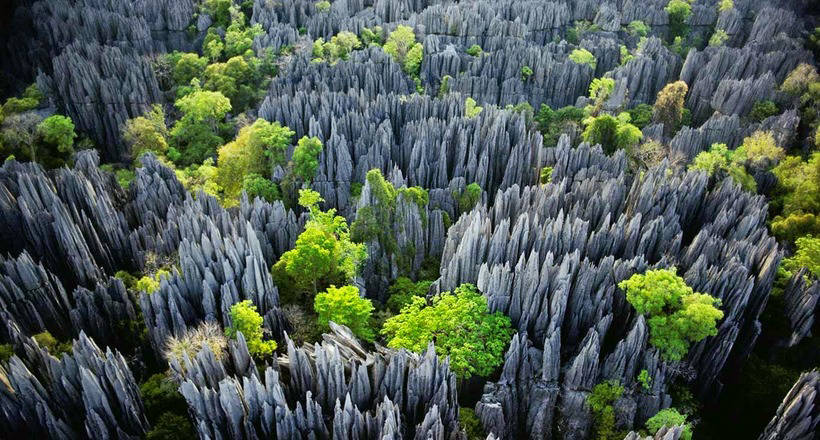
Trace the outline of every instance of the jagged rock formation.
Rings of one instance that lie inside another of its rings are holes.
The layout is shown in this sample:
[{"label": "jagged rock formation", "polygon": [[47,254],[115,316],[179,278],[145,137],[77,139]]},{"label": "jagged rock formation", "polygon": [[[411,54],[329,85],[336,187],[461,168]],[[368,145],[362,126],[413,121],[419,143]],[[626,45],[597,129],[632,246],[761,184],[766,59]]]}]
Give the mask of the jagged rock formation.
[{"label": "jagged rock formation", "polygon": [[3,385],[0,391],[0,423],[4,433],[16,438],[28,438],[41,437],[59,439],[69,439],[81,437],[95,439],[118,438],[138,438],[148,430],[148,425],[137,385],[122,355],[109,349],[104,352],[82,332],[75,342],[71,353],[58,360],[41,351],[32,340],[33,348],[47,367],[47,372],[32,370],[17,356],[12,357],[7,369],[0,368]]},{"label": "jagged rock formation", "polygon": [[[762,198],[744,193],[728,180],[709,192],[704,174],[688,173],[679,177],[665,176],[664,168],[649,171],[640,181],[617,173],[619,157],[605,158],[599,149],[584,145],[570,150],[565,137],[552,154],[562,162],[555,163],[552,184],[499,191],[491,208],[478,209],[460,218],[448,232],[438,290],[448,290],[464,282],[475,283],[488,299],[491,309],[504,312],[535,347],[534,355],[515,355],[516,343],[509,348],[501,381],[487,387],[478,409],[487,428],[504,438],[548,436],[554,417],[564,433],[577,432],[577,438],[584,438],[589,417],[584,395],[603,379],[616,379],[628,389],[634,388],[639,370],[649,370],[656,390],[649,397],[624,395],[635,401],[625,407],[630,419],[639,425],[669,402],[664,383],[670,373],[665,370],[693,369],[692,385],[704,399],[720,390],[720,373],[726,365],[746,357],[761,329],[757,319],[765,304],[779,258],[778,246],[765,230],[766,209]],[[666,365],[647,344],[648,333],[615,284],[652,266],[675,266],[690,286],[721,299],[725,315],[716,335],[693,346],[683,365]],[[544,389],[544,395],[524,394],[516,405],[516,390]],[[619,341],[614,348],[604,349],[603,339]]]},{"label": "jagged rock formation", "polygon": [[785,312],[792,330],[792,334],[788,342],[789,346],[797,345],[804,337],[810,336],[815,320],[816,315],[820,309],[820,282],[815,281],[811,282],[806,278],[807,270],[804,268],[793,275],[783,293],[783,297],[785,301]]},{"label": "jagged rock formation", "polygon": [[[253,368],[248,375],[227,376],[216,384],[196,374],[191,374],[180,386],[195,419],[198,433],[202,438],[355,438],[378,439],[386,438],[447,439],[461,439],[457,422],[458,410],[454,375],[449,370],[448,363],[437,358],[432,344],[423,355],[380,349],[376,352],[368,352],[347,328],[331,323],[331,333],[325,335],[322,343],[298,348],[287,338],[287,355],[278,359],[276,366],[266,368],[263,382]],[[212,353],[200,353],[197,360],[214,364]]]},{"label": "jagged rock formation", "polygon": [[778,440],[793,439],[808,440],[816,437],[818,428],[820,428],[820,407],[817,402],[820,391],[820,373],[815,370],[810,372],[803,373],[788,393],[779,407],[776,414],[766,427],[758,440]]},{"label": "jagged rock formation", "polygon": [[97,169],[98,157],[94,150],[86,150],[78,153],[74,169],[63,168],[47,173],[37,164],[8,161],[0,168],[0,228],[2,232],[0,252],[16,255],[25,250],[59,278],[69,290],[78,284],[92,287],[107,274],[112,274],[120,269],[135,269],[141,266],[141,252],[128,239],[129,230],[123,214],[117,209],[113,198],[121,191],[112,176],[103,174]]}]

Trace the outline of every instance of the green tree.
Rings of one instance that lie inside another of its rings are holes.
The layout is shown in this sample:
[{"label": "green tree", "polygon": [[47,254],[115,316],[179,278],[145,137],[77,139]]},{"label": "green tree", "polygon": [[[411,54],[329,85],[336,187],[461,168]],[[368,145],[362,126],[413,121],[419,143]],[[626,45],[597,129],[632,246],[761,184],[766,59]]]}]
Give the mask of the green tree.
[{"label": "green tree", "polygon": [[476,117],[479,113],[480,114],[483,109],[483,107],[477,105],[475,100],[471,97],[467,97],[465,101],[465,117],[470,118]]},{"label": "green tree", "polygon": [[642,103],[627,111],[629,112],[631,120],[631,123],[640,129],[644,128],[646,126],[651,122],[653,114],[653,108],[648,104]]},{"label": "green tree", "polygon": [[138,159],[143,154],[147,152],[152,152],[158,156],[162,156],[166,153],[168,146],[167,142],[168,130],[165,121],[165,116],[161,105],[154,105],[145,115],[127,120],[122,130],[122,137],[124,141],[130,148],[131,154],[134,159]]},{"label": "green tree", "polygon": [[728,34],[722,29],[716,29],[710,38],[708,42],[709,46],[716,47],[723,46],[729,39]]},{"label": "green tree", "polygon": [[635,35],[641,37],[646,37],[650,31],[650,27],[640,20],[634,20],[628,24],[627,28],[630,34]]},{"label": "green tree", "polygon": [[690,165],[688,169],[704,171],[710,176],[722,180],[726,175],[730,177],[745,190],[752,192],[756,192],[756,183],[753,177],[746,172],[744,165],[746,158],[745,150],[741,148],[734,150],[728,150],[725,144],[716,144],[711,146],[709,151],[705,151],[698,154]]},{"label": "green tree", "polygon": [[362,29],[360,38],[365,47],[368,47],[372,45],[381,46],[384,40],[384,32],[381,26],[375,26],[371,29],[366,27]]},{"label": "green tree", "polygon": [[772,171],[777,178],[780,194],[771,202],[780,206],[781,213],[772,220],[772,232],[780,238],[794,241],[799,235],[812,234],[820,236],[820,152],[814,152],[806,162],[795,156],[789,156],[782,160]]},{"label": "green tree", "polygon": [[592,53],[587,50],[582,48],[574,49],[570,54],[569,57],[570,60],[578,64],[582,64],[587,65],[594,70],[596,68],[597,62],[595,57]]},{"label": "green tree", "polygon": [[669,29],[670,41],[677,37],[684,38],[688,30],[687,21],[692,13],[690,4],[684,0],[670,0],[665,9],[668,15],[669,23]]},{"label": "green tree", "polygon": [[633,306],[638,313],[647,316],[650,330],[650,343],[660,351],[664,359],[672,361],[681,360],[688,351],[690,344],[717,334],[716,322],[723,318],[723,312],[716,307],[721,305],[721,301],[707,294],[694,292],[673,269],[648,270],[645,274],[635,274],[630,278],[619,283],[618,287],[626,292],[627,301]]},{"label": "green tree", "polygon": [[669,427],[683,425],[683,431],[680,437],[680,440],[692,440],[692,429],[690,424],[686,423],[686,416],[680,413],[674,408],[668,408],[660,411],[652,417],[648,419],[645,426],[650,433],[654,434],[664,426]]},{"label": "green tree", "polygon": [[642,369],[638,375],[637,380],[645,391],[651,391],[651,386],[652,379],[651,377],[646,369]]},{"label": "green tree", "polygon": [[268,357],[276,350],[277,346],[276,341],[263,341],[263,317],[256,311],[257,309],[250,300],[246,300],[233,304],[230,309],[231,325],[225,329],[226,336],[235,340],[238,332],[242,333],[245,338],[250,353],[261,358]]},{"label": "green tree", "polygon": [[480,56],[483,52],[482,48],[478,45],[476,44],[471,45],[466,51],[467,54],[476,57]]},{"label": "green tree", "polygon": [[725,12],[730,10],[734,8],[734,4],[733,0],[721,0],[718,7],[719,12]]},{"label": "green tree", "polygon": [[794,96],[799,96],[805,93],[808,89],[810,84],[816,83],[820,78],[815,67],[806,63],[802,63],[792,70],[781,85],[781,91]]},{"label": "green tree", "polygon": [[394,31],[390,33],[382,49],[387,53],[398,63],[403,67],[404,71],[412,76],[418,75],[423,55],[423,46],[415,40],[415,35],[413,30],[410,26],[399,25]]},{"label": "green tree", "polygon": [[315,294],[320,286],[326,286],[332,284],[347,284],[356,274],[358,267],[367,256],[365,246],[351,241],[347,223],[344,217],[335,215],[335,209],[321,211],[317,205],[324,200],[313,190],[300,190],[299,205],[309,209],[310,217],[303,232],[297,238],[294,248],[284,253],[274,266],[273,270],[281,285],[291,285],[295,290],[309,291]]},{"label": "green tree", "polygon": [[594,420],[594,438],[597,440],[621,440],[626,434],[620,433],[615,430],[615,416],[613,403],[622,396],[624,389],[616,380],[609,380],[596,385],[588,396],[586,402],[592,411]]},{"label": "green tree", "polygon": [[410,279],[406,277],[398,277],[388,289],[388,299],[386,303],[387,308],[394,313],[398,313],[406,306],[411,303],[415,297],[424,297],[433,283],[425,280],[414,282]]},{"label": "green tree", "polygon": [[269,179],[255,173],[251,173],[244,176],[242,184],[242,190],[246,192],[247,195],[250,201],[257,196],[269,202],[273,202],[281,199],[281,194],[276,184]]},{"label": "green tree", "polygon": [[580,126],[585,116],[584,110],[573,106],[567,106],[557,110],[553,110],[548,104],[542,104],[538,112],[534,117],[536,126],[543,136],[543,143],[545,147],[555,146],[559,140],[560,136],[568,126]]},{"label": "green tree", "polygon": [[224,40],[225,56],[229,58],[231,57],[252,55],[251,48],[255,37],[263,33],[262,25],[258,24],[248,28],[245,23],[245,15],[235,7],[231,7],[230,11],[231,17],[231,24],[227,27]]},{"label": "green tree", "polygon": [[474,182],[465,187],[464,191],[457,198],[457,202],[459,210],[462,213],[472,210],[481,199],[482,190],[478,183]]},{"label": "green tree", "polygon": [[503,362],[504,349],[513,333],[509,318],[498,312],[490,314],[486,299],[471,284],[463,284],[450,293],[446,292],[433,298],[429,305],[423,298],[417,297],[398,314],[385,322],[381,332],[387,339],[389,348],[403,348],[419,353],[426,349],[431,341],[435,343],[437,354],[450,357],[450,367],[459,378],[466,379],[473,375],[486,376],[492,373],[495,368]]},{"label": "green tree", "polygon": [[188,85],[194,78],[201,78],[209,61],[195,53],[175,53],[170,55],[171,59],[175,61],[172,71],[172,78],[177,85]]},{"label": "green tree", "polygon": [[783,259],[782,264],[783,268],[790,272],[794,272],[803,268],[807,268],[809,273],[816,279],[820,279],[820,238],[815,238],[811,235],[796,238],[795,244],[796,248],[795,254],[790,257]]},{"label": "green tree", "polygon": [[322,142],[316,137],[311,137],[303,136],[298,142],[297,146],[294,150],[292,158],[293,162],[293,173],[307,183],[312,180],[318,168],[318,157],[323,148]]},{"label": "green tree", "polygon": [[155,423],[164,413],[187,414],[187,405],[183,396],[179,393],[177,384],[166,374],[158,373],[149,377],[147,381],[140,385],[140,393],[144,406],[146,416],[150,422]]},{"label": "green tree", "polygon": [[164,413],[159,418],[152,428],[146,435],[146,440],[174,440],[194,438],[195,434],[191,423],[187,417],[178,413]]},{"label": "green tree", "polygon": [[534,72],[533,71],[530,67],[525,65],[521,69],[521,80],[525,82],[532,76]]},{"label": "green tree", "polygon": [[772,133],[767,131],[756,131],[751,135],[745,138],[742,145],[738,149],[744,151],[746,162],[753,166],[760,166],[772,162],[777,162],[786,155],[782,148],[778,147]]},{"label": "green tree", "polygon": [[70,118],[62,115],[52,115],[42,121],[37,127],[37,133],[45,143],[55,148],[58,152],[69,155],[73,153],[73,148],[74,140],[77,136],[75,132],[75,126]]},{"label": "green tree", "polygon": [[332,321],[338,324],[347,326],[357,336],[367,341],[372,341],[374,337],[373,330],[370,326],[370,320],[374,309],[371,301],[360,297],[358,288],[354,286],[344,286],[340,288],[331,285],[325,292],[317,294],[314,300],[314,309],[318,316],[318,324],[325,330],[329,329],[329,322]]},{"label": "green tree", "polygon": [[217,146],[223,143],[223,139],[217,134],[221,127],[220,123],[232,108],[229,99],[219,92],[197,90],[177,100],[174,104],[184,115],[177,121],[170,132],[173,145],[181,154],[177,162],[181,165],[197,164],[214,155]]},{"label": "green tree", "polygon": [[668,84],[658,93],[653,109],[653,116],[654,120],[664,124],[664,130],[668,133],[672,133],[679,125],[683,117],[684,101],[689,88],[684,81],[676,81],[676,82]]}]

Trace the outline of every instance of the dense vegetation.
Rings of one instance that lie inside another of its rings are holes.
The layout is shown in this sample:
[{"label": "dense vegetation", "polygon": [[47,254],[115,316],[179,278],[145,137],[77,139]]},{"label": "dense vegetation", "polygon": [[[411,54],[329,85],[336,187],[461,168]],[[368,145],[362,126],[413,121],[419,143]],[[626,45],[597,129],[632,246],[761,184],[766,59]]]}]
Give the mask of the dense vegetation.
[{"label": "dense vegetation", "polygon": [[800,438],[819,419],[817,373],[800,376],[820,364],[820,73],[820,27],[806,2],[773,5],[766,2],[673,0],[636,6],[607,2],[391,2],[356,4],[332,1],[200,0],[189,2],[38,1],[4,10],[0,120],[0,374],[6,391],[0,399],[0,430],[12,438],[488,438],[573,438],[612,440],[653,435],[667,426],[681,439],[756,438],[769,423],[770,438]]}]

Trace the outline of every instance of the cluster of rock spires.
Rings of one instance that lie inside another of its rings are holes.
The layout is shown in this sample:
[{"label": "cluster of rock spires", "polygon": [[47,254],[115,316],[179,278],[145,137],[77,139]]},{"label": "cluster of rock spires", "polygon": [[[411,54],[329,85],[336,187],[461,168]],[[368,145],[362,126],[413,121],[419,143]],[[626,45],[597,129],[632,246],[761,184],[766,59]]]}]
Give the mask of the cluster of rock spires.
[{"label": "cluster of rock spires", "polygon": [[[726,181],[711,190],[703,173],[676,174],[663,165],[640,178],[630,175],[623,151],[610,156],[587,143],[571,149],[568,137],[548,147],[520,113],[498,108],[523,102],[556,107],[582,102],[593,79],[609,72],[617,85],[605,108],[613,111],[652,101],[663,86],[680,78],[690,86],[686,102],[695,122],[664,141],[686,161],[718,141],[734,147],[755,130],[771,130],[779,145],[791,145],[800,118],[792,109],[753,125],[744,120],[758,99],[781,100],[778,85],[798,63],[812,60],[797,38],[803,4],[787,1],[736,1],[734,9],[719,13],[714,2],[696,3],[689,23],[695,37],[707,38],[715,25],[729,34],[728,46],[692,49],[683,58],[661,43],[668,30],[667,1],[477,1],[456,3],[420,0],[337,0],[324,12],[311,0],[276,2],[254,0],[250,22],[264,28],[253,44],[256,51],[304,42],[299,27],[312,39],[379,25],[389,32],[400,23],[413,26],[425,52],[420,74],[426,93],[415,95],[415,82],[378,46],[354,51],[347,62],[315,63],[307,52],[296,53],[273,80],[256,114],[324,142],[312,187],[352,222],[364,209],[379,206],[365,174],[378,168],[396,188],[419,186],[429,191],[424,206],[399,193],[388,225],[397,253],[377,238],[367,243],[370,258],[361,272],[365,295],[383,301],[387,285],[402,272],[415,272],[428,257],[442,261],[438,292],[475,282],[493,309],[509,316],[518,332],[510,342],[499,379],[487,384],[476,408],[489,439],[536,438],[588,438],[593,426],[586,398],[594,384],[616,378],[627,390],[615,404],[617,428],[636,429],[671,401],[668,384],[683,377],[704,401],[719,394],[722,376],[736,369],[754,347],[780,253],[765,228],[766,204]],[[147,154],[128,192],[121,191],[112,175],[100,171],[98,153],[81,151],[73,167],[47,172],[37,165],[7,161],[0,171],[0,342],[12,344],[16,355],[0,371],[0,431],[16,438],[140,438],[149,428],[131,366],[120,353],[137,335],[122,323],[143,319],[152,349],[160,355],[165,339],[207,322],[230,325],[229,306],[248,298],[260,309],[266,330],[285,344],[287,353],[258,372],[242,335],[219,357],[208,349],[170,364],[200,438],[376,438],[461,439],[455,377],[431,345],[423,355],[363,346],[346,328],[332,324],[322,343],[296,348],[268,268],[293,245],[306,219],[281,204],[243,198],[238,209],[224,210],[212,196],[187,193],[172,171]],[[173,50],[195,50],[210,22],[195,1],[38,0],[22,2],[9,27],[34,29],[32,38],[8,40],[0,50],[3,72],[36,80],[80,130],[95,139],[105,162],[130,157],[119,137],[122,123],[164,99],[151,63],[152,56]],[[691,287],[721,298],[725,314],[717,335],[695,345],[682,363],[666,363],[648,343],[648,327],[617,292],[617,282],[651,267],[675,266]],[[808,438],[819,428],[818,372],[801,375],[760,439]],[[797,273],[783,292],[793,345],[809,336],[815,324],[820,288]],[[153,256],[176,262],[155,293],[136,296],[112,275],[119,270],[142,270]],[[635,49],[639,39],[622,28],[633,20],[644,20],[653,30],[630,62],[620,66],[620,44]],[[74,344],[71,352],[57,361],[30,336],[45,330]],[[473,181],[485,192],[477,208],[462,215],[455,198]],[[560,40],[579,19],[598,25],[575,45]],[[595,68],[567,59],[577,46],[596,56]],[[682,427],[667,427],[648,438],[674,440],[682,436]],[[469,96],[485,107],[477,117],[466,117],[464,99]],[[644,128],[645,137],[663,139],[664,127],[655,123]],[[537,187],[540,169],[553,167],[552,183]],[[649,389],[638,387],[636,376],[645,369],[653,380]],[[464,53],[474,43],[486,52],[477,58]],[[364,183],[359,198],[351,197],[351,183]],[[626,440],[644,438],[632,431]]]}]

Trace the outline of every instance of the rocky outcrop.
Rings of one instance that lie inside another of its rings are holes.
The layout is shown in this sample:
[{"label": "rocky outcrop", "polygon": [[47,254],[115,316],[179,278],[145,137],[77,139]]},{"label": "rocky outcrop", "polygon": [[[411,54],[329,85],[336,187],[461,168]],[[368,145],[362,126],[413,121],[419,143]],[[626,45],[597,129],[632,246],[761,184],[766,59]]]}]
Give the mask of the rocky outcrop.
[{"label": "rocky outcrop", "polygon": [[784,312],[789,322],[792,333],[787,345],[792,346],[798,344],[803,338],[810,336],[815,320],[817,314],[820,309],[820,282],[816,281],[810,281],[807,277],[807,269],[804,268],[793,275],[783,292],[783,297],[785,304],[785,308]]},{"label": "rocky outcrop", "polygon": [[758,440],[810,439],[816,436],[818,427],[820,427],[820,407],[817,402],[820,391],[820,373],[816,370],[809,372],[803,373],[788,393],[779,407],[776,414],[766,427]]},{"label": "rocky outcrop", "polygon": [[4,384],[0,394],[0,426],[4,426],[4,432],[12,436],[37,437],[64,439],[83,437],[94,439],[121,438],[138,438],[147,432],[148,425],[137,385],[122,355],[109,349],[104,352],[82,332],[71,352],[58,360],[45,354],[48,365],[48,374],[32,373],[19,357],[13,356],[6,370],[0,369]]},{"label": "rocky outcrop", "polygon": [[193,379],[186,379],[179,388],[188,403],[200,437],[245,438],[267,437],[286,438],[364,438],[371,439],[394,438],[432,438],[459,439],[458,406],[455,391],[455,376],[449,371],[448,362],[437,359],[433,345],[422,355],[380,349],[376,352],[368,352],[348,329],[331,323],[331,333],[325,335],[322,343],[298,348],[287,338],[287,355],[279,358],[276,367],[267,367],[263,380],[257,375],[225,377],[217,385],[200,383]]}]

